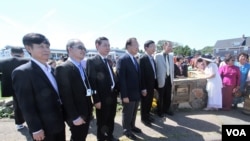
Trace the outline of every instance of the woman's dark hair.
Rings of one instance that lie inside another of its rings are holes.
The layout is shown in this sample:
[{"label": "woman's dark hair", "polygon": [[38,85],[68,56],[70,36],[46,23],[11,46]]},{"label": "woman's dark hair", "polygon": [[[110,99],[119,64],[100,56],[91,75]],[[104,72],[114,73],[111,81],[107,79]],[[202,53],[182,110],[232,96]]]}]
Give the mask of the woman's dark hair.
[{"label": "woman's dark hair", "polygon": [[226,64],[228,62],[232,59],[234,59],[234,56],[230,54],[227,54],[225,57],[224,61],[225,61]]},{"label": "woman's dark hair", "polygon": [[197,61],[198,62],[203,62],[203,59],[202,58],[198,58]]},{"label": "woman's dark hair", "polygon": [[237,56],[237,61],[239,61],[240,56],[244,55],[242,56],[246,57],[247,61],[249,59],[249,55],[247,53],[243,52],[241,53]]},{"label": "woman's dark hair", "polygon": [[176,62],[180,62],[178,61],[185,59],[181,56],[177,56],[176,58]]}]

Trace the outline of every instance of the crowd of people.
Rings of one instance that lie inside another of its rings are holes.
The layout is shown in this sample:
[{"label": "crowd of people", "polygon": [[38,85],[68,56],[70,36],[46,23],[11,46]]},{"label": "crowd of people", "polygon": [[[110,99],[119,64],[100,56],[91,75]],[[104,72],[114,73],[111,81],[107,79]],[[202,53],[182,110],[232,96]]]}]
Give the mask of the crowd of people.
[{"label": "crowd of people", "polygon": [[172,89],[175,78],[186,78],[188,75],[188,67],[191,66],[204,73],[207,80],[207,84],[206,89],[208,93],[208,98],[207,107],[203,110],[230,110],[232,105],[236,108],[238,103],[243,101],[243,96],[236,97],[232,94],[238,91],[244,92],[248,73],[250,67],[247,54],[241,53],[238,58],[238,63],[234,65],[234,56],[228,55],[225,59],[224,65],[216,65],[215,61],[205,56],[198,54],[189,63],[184,57],[180,56],[175,57],[172,55],[173,43],[170,41],[164,41],[161,45],[163,51],[155,54],[155,50],[156,46],[154,40],[149,40],[144,43],[145,54],[136,59],[136,56],[139,50],[139,45],[136,38],[129,38],[125,43],[126,53],[118,59],[115,65],[116,69],[113,69],[113,65],[108,57],[110,50],[110,43],[108,37],[100,37],[96,39],[95,46],[98,53],[97,55],[86,60],[84,58],[87,50],[83,42],[78,39],[70,39],[66,45],[66,49],[68,56],[59,63],[49,59],[50,55],[50,43],[46,36],[39,33],[29,33],[23,36],[23,44],[31,56],[29,60],[22,58],[23,54],[22,49],[15,48],[11,49],[13,56],[12,58],[0,61],[0,70],[3,74],[2,81],[2,96],[13,96],[15,113],[15,123],[18,129],[22,129],[24,121],[27,123],[30,133],[33,139],[39,141],[43,140],[48,141],[65,141],[65,122],[69,127],[71,134],[70,141],[81,141],[86,140],[90,122],[93,117],[94,110],[97,122],[97,141],[115,141],[120,140],[113,136],[117,102],[117,97],[120,97],[122,104],[122,120],[123,134],[130,139],[136,140],[137,138],[134,133],[141,133],[144,131],[136,126],[136,117],[139,105],[141,110],[141,122],[150,128],[155,119],[151,112],[152,101],[155,95],[155,90],[158,90],[157,103],[157,110],[156,115],[161,118],[167,115],[173,116],[175,112],[171,109]]},{"label": "crowd of people", "polygon": [[226,54],[224,60],[220,60],[220,57],[213,58],[212,56],[206,55],[202,55],[197,58],[196,62],[197,70],[202,72],[207,80],[206,91],[207,89],[208,96],[207,107],[203,110],[231,110],[231,108],[237,108],[237,104],[244,102],[244,98],[248,95],[246,92],[248,87],[250,66],[249,61],[249,57],[247,53],[243,52],[235,56],[231,54]]}]

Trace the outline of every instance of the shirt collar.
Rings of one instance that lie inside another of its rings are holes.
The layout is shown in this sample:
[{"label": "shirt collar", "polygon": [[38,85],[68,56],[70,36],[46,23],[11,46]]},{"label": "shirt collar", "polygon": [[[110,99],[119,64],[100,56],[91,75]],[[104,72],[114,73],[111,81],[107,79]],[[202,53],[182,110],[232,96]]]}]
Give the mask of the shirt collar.
[{"label": "shirt collar", "polygon": [[132,59],[135,57],[127,51],[126,52],[130,57]]},{"label": "shirt collar", "polygon": [[153,56],[148,54],[147,52],[144,53],[150,58],[154,57]]},{"label": "shirt collar", "polygon": [[68,57],[68,60],[74,64],[74,65],[78,67],[80,64],[81,66],[81,63],[77,61],[70,57]]},{"label": "shirt collar", "polygon": [[47,65],[45,65],[41,63],[37,60],[32,57],[31,56],[31,60],[37,64],[42,70],[45,70],[51,72],[51,66],[46,64]]},{"label": "shirt collar", "polygon": [[103,59],[107,59],[107,56],[103,56],[99,53],[97,54]]}]

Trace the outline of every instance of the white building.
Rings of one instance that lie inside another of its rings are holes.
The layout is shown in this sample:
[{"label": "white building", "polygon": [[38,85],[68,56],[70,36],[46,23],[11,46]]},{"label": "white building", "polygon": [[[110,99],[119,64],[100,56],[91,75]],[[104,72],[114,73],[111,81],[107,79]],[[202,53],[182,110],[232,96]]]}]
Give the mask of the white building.
[{"label": "white building", "polygon": [[[50,58],[55,60],[59,60],[62,56],[67,56],[67,52],[66,50],[56,49],[51,49],[51,56]],[[13,46],[6,46],[5,48],[0,50],[0,59],[7,58],[7,57],[11,57],[11,47]],[[115,60],[116,58],[121,56],[121,55],[125,53],[125,50],[117,49],[111,49],[110,53],[108,54],[112,57],[111,58]],[[88,58],[96,55],[97,53],[96,49],[90,49],[88,50],[87,51],[86,58]],[[27,52],[25,48],[23,48],[24,53],[26,58],[29,58],[30,56],[28,52]]]}]

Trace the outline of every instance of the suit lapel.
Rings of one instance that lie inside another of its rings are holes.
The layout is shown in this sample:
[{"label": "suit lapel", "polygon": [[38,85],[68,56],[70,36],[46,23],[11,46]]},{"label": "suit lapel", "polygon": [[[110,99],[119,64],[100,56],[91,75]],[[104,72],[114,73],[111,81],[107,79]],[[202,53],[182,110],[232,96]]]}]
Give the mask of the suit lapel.
[{"label": "suit lapel", "polygon": [[35,62],[31,61],[31,64],[33,68],[35,73],[37,74],[35,75],[39,75],[51,88],[51,90],[52,88],[57,95],[57,92],[54,88],[49,79],[45,73],[43,71]]},{"label": "suit lapel", "polygon": [[[147,61],[148,65],[150,65],[150,67],[153,73],[155,73],[154,70],[155,69],[156,69],[156,65],[154,59],[152,61],[153,61],[154,69],[151,63],[151,61],[149,57],[150,56],[146,55],[144,56],[146,61]],[[155,70],[155,71],[156,71],[157,70]]]},{"label": "suit lapel", "polygon": [[66,63],[67,65],[71,66],[71,68],[75,75],[76,73],[77,77],[75,78],[79,78],[81,81],[83,83],[80,71],[79,70],[74,64],[75,63],[70,62],[72,61],[67,60]]},{"label": "suit lapel", "polygon": [[[96,58],[96,62],[97,60],[98,64],[102,66],[102,69],[103,67],[107,76],[110,76],[110,74],[107,64],[105,64],[105,63],[101,57],[102,56],[97,55]],[[110,68],[114,82],[115,84],[116,80],[115,75],[111,66],[108,64]],[[113,79],[109,77],[111,82],[112,85],[112,80],[110,79]]]},{"label": "suit lapel", "polygon": [[140,67],[139,66],[137,62],[138,67],[138,71],[137,71],[134,63],[129,54],[125,54],[127,55],[127,59],[130,61],[128,61],[137,73],[140,71]]},{"label": "suit lapel", "polygon": [[161,56],[160,58],[162,63],[164,64],[165,68],[167,68],[166,62],[166,58],[165,60],[164,55],[162,51]]},{"label": "suit lapel", "polygon": [[106,72],[106,74],[109,74],[108,66],[107,66],[101,57],[102,56],[96,55],[96,58],[95,59],[98,63],[99,64],[103,67]]},{"label": "suit lapel", "polygon": [[150,69],[151,67],[153,71],[152,65],[151,62],[151,61],[148,55],[145,55],[144,57],[147,63],[147,64],[151,66]]}]

